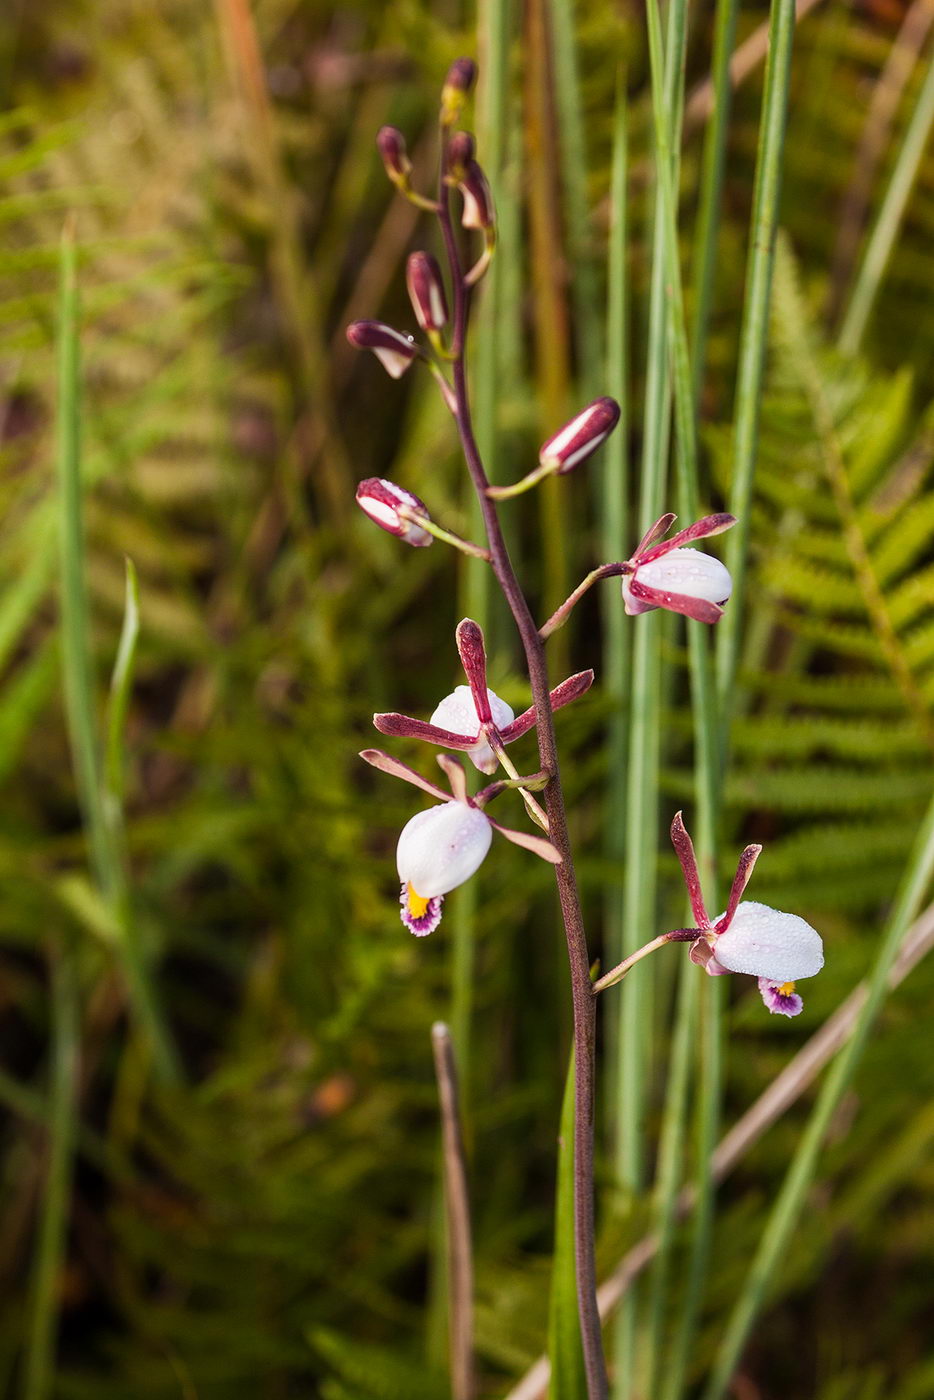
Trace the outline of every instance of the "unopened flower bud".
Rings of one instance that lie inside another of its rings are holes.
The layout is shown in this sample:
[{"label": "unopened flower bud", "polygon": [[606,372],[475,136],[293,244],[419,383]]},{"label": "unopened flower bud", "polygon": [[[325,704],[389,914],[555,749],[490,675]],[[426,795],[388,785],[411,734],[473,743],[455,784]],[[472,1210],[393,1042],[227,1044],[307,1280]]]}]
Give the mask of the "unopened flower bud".
[{"label": "unopened flower bud", "polygon": [[445,159],[445,183],[456,186],[463,180],[468,165],[475,159],[475,143],[473,135],[466,131],[458,131],[452,135],[448,144]]},{"label": "unopened flower bud", "polygon": [[347,326],[346,335],[349,343],[356,348],[372,350],[392,378],[399,379],[419,353],[418,348],[410,338],[384,323],[373,321],[356,321]]},{"label": "unopened flower bud", "polygon": [[474,85],[477,74],[477,66],[471,58],[458,58],[451,66],[446,76],[442,91],[441,108],[441,124],[446,127],[455,124],[459,118],[465,98]]},{"label": "unopened flower bud", "polygon": [[589,456],[603,443],[617,425],[620,415],[620,407],[613,398],[606,396],[596,400],[555,433],[542,445],[539,455],[540,464],[544,467],[551,467],[559,474],[568,473]]},{"label": "unopened flower bud", "polygon": [[407,262],[406,279],[409,296],[419,325],[424,332],[439,332],[448,321],[448,310],[441,271],[437,261],[429,252],[417,251],[410,255]]},{"label": "unopened flower bud", "polygon": [[412,167],[407,155],[404,137],[399,130],[391,126],[386,125],[379,130],[376,140],[389,179],[400,189],[407,189]]},{"label": "unopened flower bud", "polygon": [[371,478],[361,482],[357,487],[356,500],[367,516],[383,529],[416,548],[432,544],[432,536],[413,520],[407,518],[403,512],[410,511],[428,518],[427,508],[419,498],[390,481],[377,478]]},{"label": "unopened flower bud", "polygon": [[495,222],[495,213],[491,190],[483,170],[475,160],[470,160],[466,165],[463,176],[459,183],[459,188],[463,197],[462,224],[464,228],[486,230],[492,228]]}]

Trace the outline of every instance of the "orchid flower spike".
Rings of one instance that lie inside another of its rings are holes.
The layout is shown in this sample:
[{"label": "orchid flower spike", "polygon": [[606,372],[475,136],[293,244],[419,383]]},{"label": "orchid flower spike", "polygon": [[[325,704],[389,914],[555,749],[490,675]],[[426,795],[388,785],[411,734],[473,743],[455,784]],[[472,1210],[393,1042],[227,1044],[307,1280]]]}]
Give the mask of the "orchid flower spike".
[{"label": "orchid flower spike", "polygon": [[711,624],[718,620],[732,591],[732,579],[726,567],[716,558],[686,546],[694,541],[721,533],[736,523],[735,517],[724,512],[705,517],[661,543],[654,543],[673,525],[676,516],[665,514],[646,533],[633,556],[625,563],[622,581],[622,594],[627,615],[636,615],[659,607]]},{"label": "orchid flower spike", "polygon": [[[428,723],[396,713],[374,714],[374,725],[384,735],[417,738],[441,747],[464,751],[480,771],[490,775],[497,770],[498,759],[494,749],[510,743],[533,728],[538,720],[535,708],[531,707],[516,718],[511,707],[486,686],[486,657],[482,629],[470,619],[463,619],[456,631],[457,645],[468,682],[468,686],[459,686],[436,707]],[[588,670],[571,676],[550,692],[552,710],[558,709],[585,693],[594,681],[594,671]]]},{"label": "orchid flower spike", "polygon": [[427,519],[429,510],[418,497],[387,479],[371,478],[359,483],[356,492],[357,503],[372,521],[385,530],[413,547],[425,547],[432,543],[432,535],[410,517],[411,511]]},{"label": "orchid flower spike", "polygon": [[488,794],[480,792],[475,799],[468,796],[464,771],[460,761],[446,754],[437,757],[448,779],[453,797],[403,763],[378,750],[364,750],[360,756],[376,768],[407,781],[436,797],[441,803],[413,816],[402,830],[397,847],[397,868],[401,884],[400,901],[402,923],[417,937],[432,933],[441,920],[444,895],[473,876],[487,855],[495,829],[507,839],[555,865],[561,863],[561,855],[548,839],[501,826],[482,809]]},{"label": "orchid flower spike", "polygon": [[762,847],[750,844],[741,854],[725,912],[713,921],[708,917],[703,899],[695,854],[691,839],[678,812],[671,824],[671,839],[682,868],[697,929],[690,956],[711,975],[742,973],[756,975],[761,996],[769,1012],[792,1017],[799,1014],[804,1003],[794,987],[797,981],[817,974],[825,963],[821,937],[804,919],[754,901],[740,901]]}]

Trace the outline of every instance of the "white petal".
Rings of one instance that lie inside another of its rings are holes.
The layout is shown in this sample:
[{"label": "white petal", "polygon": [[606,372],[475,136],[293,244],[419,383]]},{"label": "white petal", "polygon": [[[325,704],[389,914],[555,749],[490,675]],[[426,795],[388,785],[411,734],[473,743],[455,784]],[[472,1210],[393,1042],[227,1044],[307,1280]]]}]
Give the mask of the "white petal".
[{"label": "white petal", "polygon": [[[458,734],[471,735],[478,733],[480,724],[470,687],[462,684],[440,702],[429,719],[432,724]],[[484,740],[469,751],[468,755],[480,771],[489,774],[496,770],[498,762],[488,742]],[[511,723],[515,717],[513,709],[488,688],[487,693],[494,724],[501,729]]]},{"label": "white petal", "polygon": [[455,800],[419,813],[406,824],[400,836],[397,849],[397,865],[400,881],[411,884],[420,897],[427,898],[445,894],[467,880],[477,870],[487,854],[492,838],[492,826],[481,810]]},{"label": "white petal", "polygon": [[[696,549],[683,547],[637,568],[635,576],[639,582],[657,589],[702,599],[717,604],[725,603],[731,597],[732,581],[729,572],[719,560]],[[624,578],[624,598],[626,593]]]},{"label": "white petal", "polygon": [[824,961],[822,941],[817,932],[799,916],[778,911],[755,901],[740,902],[729,928],[717,938],[714,946],[717,961],[731,972],[748,973],[781,984],[813,976],[822,968]]}]

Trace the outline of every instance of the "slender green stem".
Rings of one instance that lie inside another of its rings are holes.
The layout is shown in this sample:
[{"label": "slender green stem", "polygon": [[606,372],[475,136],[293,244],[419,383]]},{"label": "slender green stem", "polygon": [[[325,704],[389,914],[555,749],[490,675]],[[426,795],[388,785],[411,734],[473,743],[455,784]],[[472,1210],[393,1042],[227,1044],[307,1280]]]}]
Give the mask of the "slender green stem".
[{"label": "slender green stem", "polygon": [[39,1215],[29,1334],[24,1364],[23,1400],[44,1400],[52,1394],[58,1321],[59,1286],[65,1253],[69,1204],[77,1128],[77,1072],[80,1037],[77,975],[72,949],[63,947],[54,950],[51,962],[51,999],[53,1026],[51,1045],[51,1071],[47,1167]]},{"label": "slender green stem", "polygon": [[588,189],[588,161],[581,98],[574,6],[571,0],[550,0],[551,22],[554,39],[554,64],[564,218],[567,230],[568,259],[575,272],[570,285],[573,315],[573,335],[582,397],[587,400],[601,392],[603,321],[590,217]]},{"label": "slender green stem", "polygon": [[779,1269],[791,1235],[797,1224],[818,1163],[820,1152],[832,1119],[850,1085],[886,992],[889,976],[909,926],[918,911],[934,874],[934,803],[933,799],[917,837],[892,913],[868,981],[867,997],[857,1016],[851,1037],[841,1050],[828,1073],[771,1212],[755,1256],[730,1317],[704,1395],[704,1400],[720,1400],[726,1393],[748,1337],[766,1299],[769,1286]]},{"label": "slender green stem", "polygon": [[60,513],[61,623],[65,704],[77,786],[87,828],[92,863],[103,894],[111,897],[119,883],[111,852],[100,780],[86,576],[81,469],[81,434],[78,298],[74,236],[70,225],[66,228],[61,245],[60,314],[58,357],[59,386],[57,459]]},{"label": "slender green stem", "polygon": [[734,48],[738,0],[717,0],[712,71],[713,111],[706,130],[700,188],[700,200],[694,237],[692,286],[695,300],[692,338],[693,398],[696,411],[702,392],[708,328],[716,275],[722,192],[731,97],[730,62]]},{"label": "slender green stem", "polygon": [[412,522],[439,540],[452,546],[462,553],[482,561],[489,562],[490,555],[488,550],[456,535],[440,526],[429,518],[418,512],[402,506],[398,512],[400,518]]},{"label": "slender green stem", "polygon": [[[618,427],[606,445],[599,500],[600,554],[607,556],[624,551],[629,537],[628,464],[629,438],[629,371],[627,281],[627,223],[628,116],[625,73],[618,80],[611,175],[606,382],[608,392],[619,402],[621,412]],[[630,636],[617,588],[610,588],[601,592],[603,643],[602,683],[611,708],[606,739],[608,761],[604,825],[604,850],[609,872],[604,902],[605,942],[609,959],[617,963],[624,955],[623,894],[622,875],[625,855],[627,760],[627,679]],[[621,1006],[616,998],[607,1017],[607,1098],[613,1132],[618,1119],[619,1051],[621,1031]]]},{"label": "slender green stem", "polygon": [[896,163],[859,271],[839,337],[839,348],[844,355],[855,356],[858,352],[898,235],[908,198],[912,188],[934,124],[934,62],[929,55],[927,71],[909,127],[900,145]]},{"label": "slender green stem", "polygon": [[775,239],[777,229],[795,17],[795,0],[771,0],[769,43],[758,149],[735,408],[732,487],[729,509],[738,519],[727,544],[727,565],[734,581],[731,603],[717,629],[717,676],[720,701],[721,746],[725,751],[737,665],[746,587],[746,570],[750,525],[749,516],[758,439],[759,418],[765,366]]},{"label": "slender green stem", "polygon": [[[614,562],[599,566],[590,572],[543,625],[539,630],[540,636],[545,640],[566,623],[574,607],[595,583],[607,578],[620,576],[627,571],[627,566],[621,562]],[[617,596],[614,600],[615,611],[619,617],[623,617],[624,613]]]},{"label": "slender green stem", "polygon": [[600,993],[617,984],[622,980],[633,966],[653,952],[672,941],[671,935],[667,933],[658,936],[633,953],[629,955],[608,972],[595,981],[594,986],[595,993]]},{"label": "slender green stem", "polygon": [[455,1056],[449,1028],[441,1021],[432,1026],[432,1041],[442,1123],[444,1191],[448,1246],[450,1361],[452,1400],[472,1400],[475,1390],[473,1347],[473,1261],[470,1208]]},{"label": "slender green stem", "polygon": [[[648,0],[647,9],[659,187],[667,280],[672,387],[674,392],[679,508],[687,521],[698,516],[700,505],[694,397],[684,310],[677,231],[677,203],[669,156],[671,140],[662,71],[661,28],[657,0]],[[699,985],[691,965],[682,970],[666,1101],[665,1123],[655,1201],[659,1245],[651,1287],[647,1393],[655,1394],[662,1356],[667,1295],[687,1109],[687,1090]],[[695,772],[697,851],[702,879],[713,899],[719,784],[719,758],[717,705],[707,628],[698,622],[687,623],[695,733]],[[708,1089],[718,1095],[718,1085]]]},{"label": "slender green stem", "polygon": [[[660,616],[656,613],[640,618],[635,631],[632,656],[626,840],[626,885],[624,901],[624,952],[633,951],[655,923],[657,867],[658,775],[660,752]],[[670,425],[666,244],[663,182],[656,180],[639,517],[643,533],[664,511]],[[652,1039],[652,982],[648,973],[627,977],[621,996],[619,1114],[616,1162],[620,1183],[632,1193],[641,1190],[645,1169],[644,1106]],[[669,8],[664,75],[664,107],[672,116],[666,162],[672,187],[677,188],[687,23],[685,0],[674,0]],[[635,1383],[635,1293],[624,1301],[617,1330],[616,1394],[619,1400],[629,1400]],[[661,162],[661,152],[656,151],[656,172]]]},{"label": "slender green stem", "polygon": [[699,969],[684,956],[679,969],[677,1003],[656,1177],[653,1210],[658,1247],[649,1285],[646,1395],[654,1397],[658,1392],[658,1380],[664,1348],[666,1313],[671,1267],[671,1256],[676,1222],[679,1190],[682,1177],[691,1062],[700,982]]}]

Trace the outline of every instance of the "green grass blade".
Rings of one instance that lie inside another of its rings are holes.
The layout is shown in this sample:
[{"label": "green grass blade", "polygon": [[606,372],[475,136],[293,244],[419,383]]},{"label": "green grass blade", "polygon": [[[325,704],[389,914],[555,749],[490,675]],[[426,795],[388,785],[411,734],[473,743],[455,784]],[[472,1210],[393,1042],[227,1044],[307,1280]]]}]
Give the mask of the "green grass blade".
[{"label": "green grass blade", "polygon": [[716,15],[712,72],[714,106],[705,137],[700,187],[700,197],[693,251],[692,287],[694,295],[694,311],[692,341],[693,393],[695,408],[699,405],[702,390],[708,328],[717,268],[718,239],[728,126],[732,89],[729,68],[735,40],[738,0],[718,0]]},{"label": "green grass blade", "polygon": [[[59,313],[59,379],[57,461],[61,587],[61,639],[66,713],[78,794],[89,843],[92,869],[102,897],[112,910],[122,932],[120,948],[131,1001],[152,1048],[157,1069],[167,1081],[178,1078],[177,1059],[161,1015],[148,967],[142,957],[131,921],[128,885],[122,852],[122,816],[119,803],[106,803],[94,705],[95,686],[91,646],[86,574],[81,463],[81,423],[79,309],[75,243],[69,226],[62,237]],[[136,621],[124,622],[122,678],[117,677],[115,695],[129,685],[132,657],[131,638]],[[119,731],[115,744],[122,745],[122,725],[117,701]]]},{"label": "green grass blade", "polygon": [[53,1391],[61,1277],[65,1255],[71,1185],[77,1128],[78,1061],[80,1037],[77,973],[72,949],[58,948],[52,957],[51,980],[52,1031],[47,1170],[41,1198],[28,1340],[26,1347],[22,1393],[23,1400],[45,1400]]},{"label": "green grass blade", "polygon": [[[621,74],[618,87],[612,161],[608,288],[607,351],[606,376],[607,390],[621,405],[620,423],[606,446],[600,483],[600,559],[608,560],[625,554],[630,532],[628,503],[629,397],[628,390],[629,368],[627,284],[627,213],[628,117],[625,75]],[[609,965],[617,964],[625,957],[623,905],[627,785],[627,686],[630,633],[617,586],[601,589],[603,662],[601,670],[602,686],[612,707],[607,728],[608,767],[604,813],[604,849],[609,871],[604,900],[604,927]],[[620,996],[616,996],[607,1003],[607,1099],[612,1131],[623,1111],[618,1101],[620,1085],[619,1049],[622,1032]]]},{"label": "green grass blade", "polygon": [[132,688],[135,658],[139,632],[139,586],[137,573],[133,563],[128,557],[125,562],[126,571],[124,617],[112,677],[107,723],[106,766],[106,788],[109,801],[122,805],[124,788],[124,739],[126,716]]},{"label": "green grass blade", "polygon": [[934,62],[929,55],[926,74],[910,124],[901,144],[895,166],[859,271],[840,333],[839,346],[842,353],[849,356],[857,355],[898,235],[907,202],[928,143],[934,119]]},{"label": "green grass blade", "polygon": [[[679,509],[685,522],[698,517],[700,510],[694,394],[681,283],[676,202],[668,153],[671,144],[662,71],[660,19],[656,0],[649,0],[647,8],[659,187],[665,240],[672,387],[674,391]],[[656,1227],[660,1244],[654,1265],[650,1304],[647,1393],[654,1395],[662,1357],[668,1279],[687,1112],[687,1086],[699,989],[692,965],[682,971],[666,1100],[665,1125],[656,1192]],[[715,901],[715,848],[719,803],[719,764],[717,702],[711,659],[709,629],[698,623],[687,623],[695,737],[696,849],[707,898]],[[706,1090],[715,1101],[719,1098],[719,1084],[709,1083]]]},{"label": "green grass blade", "polygon": [[68,226],[61,242],[58,369],[59,379],[57,462],[60,510],[61,628],[66,710],[77,788],[88,835],[92,865],[104,895],[114,893],[115,875],[108,843],[100,779],[100,765],[94,708],[94,682],[86,582],[81,470],[79,307],[76,273],[76,254],[73,236]]},{"label": "green grass blade", "polygon": [[727,535],[726,561],[733,578],[733,597],[717,629],[717,672],[721,725],[725,736],[729,722],[732,693],[736,675],[744,603],[751,502],[765,364],[775,240],[777,230],[795,15],[795,0],[772,0],[769,40],[753,202],[735,410],[733,482],[729,507],[739,522]]},{"label": "green grass blade", "polygon": [[703,1400],[720,1400],[726,1393],[748,1337],[766,1299],[769,1286],[779,1268],[790,1237],[797,1224],[814,1175],[828,1127],[852,1081],[871,1030],[887,991],[888,977],[905,936],[920,907],[934,874],[934,803],[933,799],[917,837],[892,913],[869,978],[867,998],[860,1011],[851,1036],[831,1066],[771,1212],[754,1259],[726,1327],[724,1335]]},{"label": "green grass blade", "polygon": [[568,258],[574,272],[570,289],[573,319],[572,329],[582,400],[589,400],[601,393],[604,330],[596,263],[594,258],[588,194],[588,163],[581,100],[574,8],[570,0],[551,0],[555,82],[565,226],[567,230]]},{"label": "green grass blade", "polygon": [[576,1280],[574,1240],[574,1055],[572,1049],[561,1109],[555,1220],[555,1244],[550,1293],[548,1351],[551,1367],[549,1400],[587,1400],[587,1388],[581,1339]]}]

